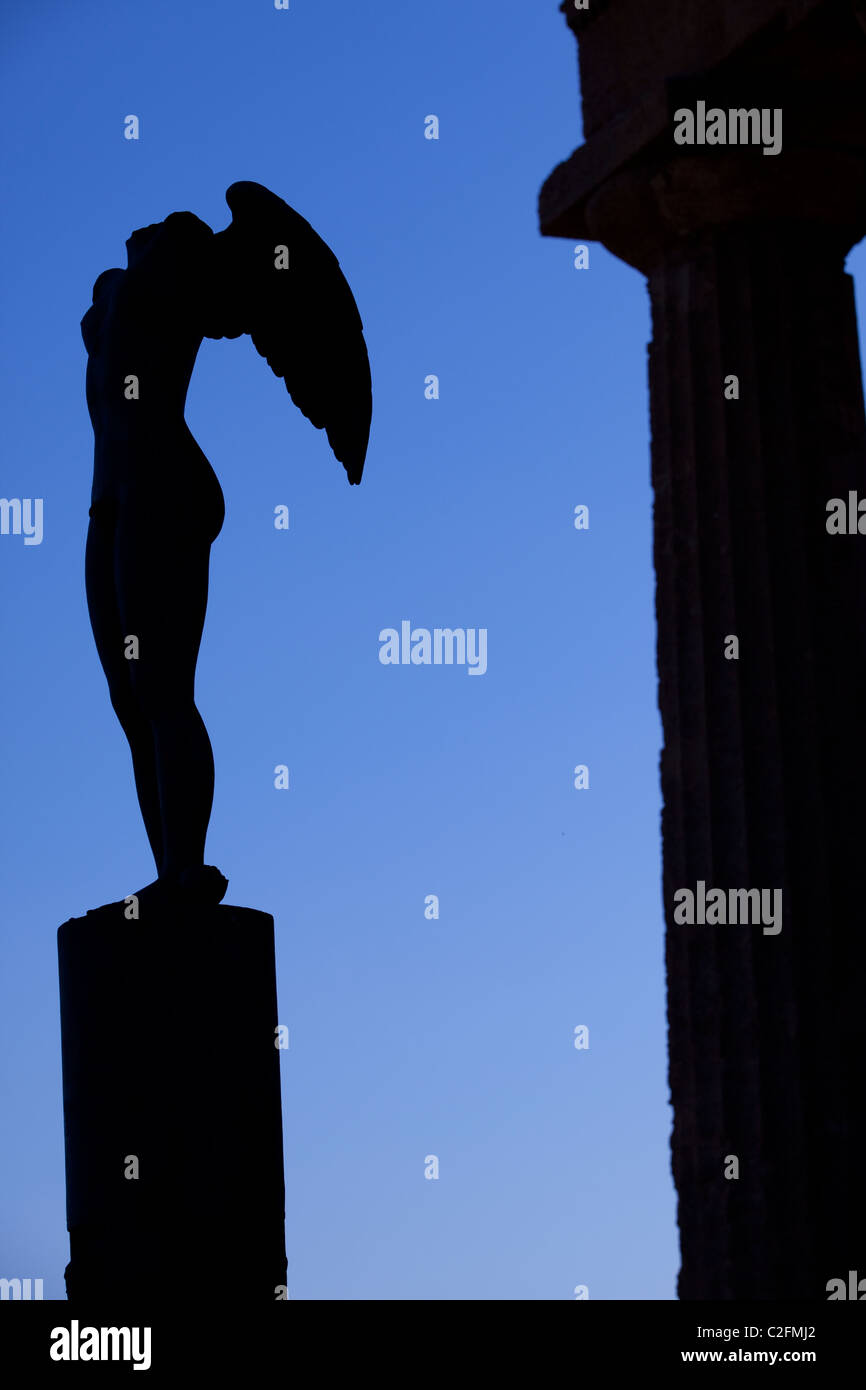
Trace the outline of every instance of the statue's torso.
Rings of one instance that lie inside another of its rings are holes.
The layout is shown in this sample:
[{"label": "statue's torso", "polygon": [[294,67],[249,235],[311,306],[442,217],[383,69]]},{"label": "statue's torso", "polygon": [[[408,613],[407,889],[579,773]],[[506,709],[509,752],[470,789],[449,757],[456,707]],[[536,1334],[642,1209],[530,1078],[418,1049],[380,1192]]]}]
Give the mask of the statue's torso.
[{"label": "statue's torso", "polygon": [[108,499],[118,502],[195,504],[211,509],[222,506],[222,495],[216,476],[185,422],[184,409],[189,382],[202,336],[197,324],[188,241],[180,245],[170,229],[161,233],[154,244],[131,269],[108,272],[94,303],[81,320],[82,335],[88,352],[86,396],[95,439],[92,502]]}]

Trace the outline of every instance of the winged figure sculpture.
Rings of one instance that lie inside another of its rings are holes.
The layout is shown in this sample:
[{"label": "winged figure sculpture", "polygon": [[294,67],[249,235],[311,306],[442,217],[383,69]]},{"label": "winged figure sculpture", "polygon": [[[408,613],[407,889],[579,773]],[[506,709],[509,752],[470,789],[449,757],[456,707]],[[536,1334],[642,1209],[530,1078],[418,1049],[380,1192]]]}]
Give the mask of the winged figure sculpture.
[{"label": "winged figure sculpture", "polygon": [[337,258],[306,220],[280,198],[256,182],[237,182],[225,194],[233,220],[218,234],[190,212],[172,212],[164,221],[136,230],[127,241],[127,269],[111,268],[98,276],[81,328],[88,355],[86,395],[95,438],[93,481],[85,564],[88,611],[111,702],[130,747],[138,799],[158,877],[135,895],[140,907],[170,896],[206,904],[222,900],[228,880],[203,858],[214,789],[213,751],[194,698],[195,670],[206,610],[210,548],[224,521],[224,501],[218,479],[183,418],[187,391],[200,341],[248,334],[303,414],[326,435],[351,484],[360,483],[368,445],[372,406],[370,367],[359,312]]}]

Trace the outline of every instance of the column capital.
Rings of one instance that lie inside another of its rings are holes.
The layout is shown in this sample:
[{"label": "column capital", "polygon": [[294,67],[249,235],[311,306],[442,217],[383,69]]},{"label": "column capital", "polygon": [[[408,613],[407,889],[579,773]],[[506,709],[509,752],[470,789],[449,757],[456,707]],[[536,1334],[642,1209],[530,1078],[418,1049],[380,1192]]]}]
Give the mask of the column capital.
[{"label": "column capital", "polygon": [[[697,8],[663,0],[649,7],[634,0],[609,0],[604,7],[571,13],[561,6],[579,39],[585,142],[550,174],[540,193],[539,216],[543,235],[599,240],[615,254],[647,273],[659,258],[705,228],[747,222],[789,221],[836,229],[847,251],[866,231],[866,0],[721,0],[697,23]],[[778,114],[778,149],[765,155],[766,141],[757,139],[746,112]],[[680,111],[695,112],[695,143],[681,144]],[[725,115],[721,136],[703,120],[714,109]]]},{"label": "column capital", "polygon": [[648,275],[666,254],[687,248],[697,234],[726,226],[775,222],[788,224],[792,233],[804,235],[804,254],[808,254],[809,229],[822,234],[843,255],[866,234],[866,154],[820,148],[794,150],[775,160],[757,158],[751,151],[682,156],[631,166],[615,173],[584,200],[581,225],[584,235],[605,245],[611,252]]}]

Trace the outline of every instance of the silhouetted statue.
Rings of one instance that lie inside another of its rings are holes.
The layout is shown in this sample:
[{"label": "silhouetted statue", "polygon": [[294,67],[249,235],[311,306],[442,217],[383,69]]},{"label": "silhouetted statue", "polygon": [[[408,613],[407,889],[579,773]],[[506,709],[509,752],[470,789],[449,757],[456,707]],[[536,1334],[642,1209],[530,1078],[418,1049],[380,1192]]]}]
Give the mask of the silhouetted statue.
[{"label": "silhouetted statue", "polygon": [[303,414],[326,435],[351,484],[361,482],[372,410],[370,372],[361,319],[336,257],[301,216],[260,184],[239,181],[226,191],[233,222],[218,234],[190,212],[171,213],[164,221],[135,231],[126,243],[128,269],[107,269],[94,282],[93,304],[80,323],[88,354],[87,401],[95,437],[94,473],[86,554],[86,588],[91,624],[114,708],[131,748],[137,795],[159,877],[137,895],[142,902],[175,894],[214,905],[224,897],[228,880],[203,860],[213,796],[214,768],[210,741],[194,700],[194,676],[207,602],[209,552],[224,520],[224,500],[217,476],[185,423],[183,406],[201,337],[233,338],[248,332]]}]

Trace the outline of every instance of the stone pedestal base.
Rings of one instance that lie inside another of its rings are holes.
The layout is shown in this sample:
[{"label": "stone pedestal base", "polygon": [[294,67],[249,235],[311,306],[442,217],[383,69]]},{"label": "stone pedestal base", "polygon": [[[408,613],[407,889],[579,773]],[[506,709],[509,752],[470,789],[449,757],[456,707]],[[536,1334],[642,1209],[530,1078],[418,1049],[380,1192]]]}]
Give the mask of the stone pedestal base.
[{"label": "stone pedestal base", "polygon": [[282,1137],[273,919],[263,912],[234,907],[149,912],[147,922],[127,919],[123,902],[69,920],[58,930],[68,1225],[72,1253],[65,1277],[69,1299],[182,1300],[225,1292],[233,1299],[274,1300],[286,1279]]}]

